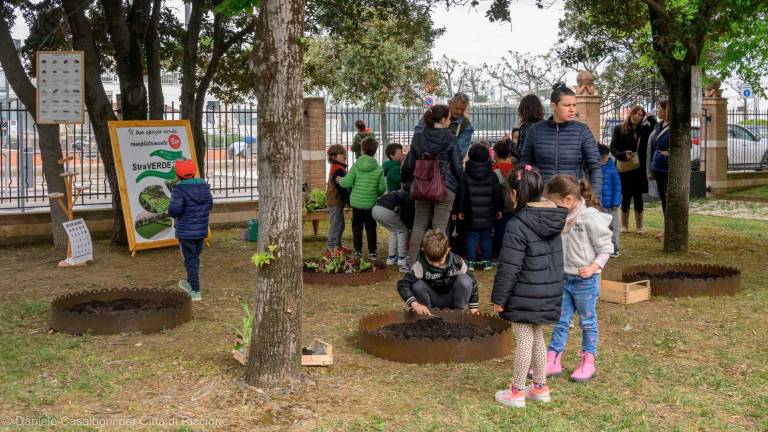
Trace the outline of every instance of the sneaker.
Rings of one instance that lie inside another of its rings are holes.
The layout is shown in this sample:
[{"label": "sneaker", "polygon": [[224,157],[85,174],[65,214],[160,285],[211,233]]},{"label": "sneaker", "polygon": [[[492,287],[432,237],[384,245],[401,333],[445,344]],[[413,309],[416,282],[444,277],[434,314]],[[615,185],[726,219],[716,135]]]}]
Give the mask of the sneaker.
[{"label": "sneaker", "polygon": [[501,390],[497,391],[495,395],[495,400],[499,403],[506,406],[520,408],[525,408],[526,393],[522,390],[520,390],[511,385],[510,385],[509,389]]},{"label": "sneaker", "polygon": [[407,257],[399,257],[397,262],[398,266],[406,266],[408,265],[407,261]]},{"label": "sneaker", "polygon": [[468,272],[474,272],[476,264],[476,262],[474,261],[467,261]]},{"label": "sneaker", "polygon": [[[549,378],[554,377],[558,377],[562,375],[562,369],[561,360],[562,352],[558,353],[554,351],[547,351],[546,372],[546,377]],[[533,369],[529,369],[528,378],[533,379],[535,378]]]},{"label": "sneaker", "polygon": [[354,257],[359,259],[362,255],[360,251],[354,251],[353,254]]},{"label": "sneaker", "polygon": [[399,266],[399,272],[402,273],[406,273],[410,272],[411,268],[406,264]]},{"label": "sneaker", "polygon": [[525,392],[525,396],[526,400],[528,400],[545,403],[549,403],[551,400],[550,393],[547,385],[537,385],[532,383]]},{"label": "sneaker", "polygon": [[386,260],[386,265],[388,266],[393,265],[397,263],[397,256],[393,255],[392,256],[388,256]]},{"label": "sneaker", "polygon": [[489,260],[486,260],[482,262],[482,269],[485,270],[491,270],[494,268],[494,264]]},{"label": "sneaker", "polygon": [[369,260],[373,262],[374,262],[378,261],[377,254],[375,253],[369,253]]},{"label": "sneaker", "polygon": [[594,354],[586,352],[582,352],[580,355],[580,360],[579,364],[575,370],[570,377],[571,381],[581,382],[585,382],[589,381],[593,379],[596,373],[595,363],[595,359]]},{"label": "sneaker", "polygon": [[610,256],[615,258],[620,256],[620,254],[617,250],[615,253]]},{"label": "sneaker", "polygon": [[187,280],[180,280],[179,283],[179,287],[186,291],[189,296],[191,297],[192,301],[198,301],[202,300],[202,297],[200,291],[193,291]]}]

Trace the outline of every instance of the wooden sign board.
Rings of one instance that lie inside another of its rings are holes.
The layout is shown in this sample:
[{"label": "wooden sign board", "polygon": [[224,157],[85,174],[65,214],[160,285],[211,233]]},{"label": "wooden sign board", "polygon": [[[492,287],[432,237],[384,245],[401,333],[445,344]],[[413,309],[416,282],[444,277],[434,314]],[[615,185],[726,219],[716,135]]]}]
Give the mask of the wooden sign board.
[{"label": "wooden sign board", "polygon": [[[196,160],[192,131],[188,120],[159,120],[155,121],[109,121],[109,128],[118,179],[124,217],[131,252],[147,249],[177,245],[173,220],[166,214],[176,179],[174,167],[175,161],[181,159],[189,159]],[[199,172],[194,176],[199,177]]]},{"label": "wooden sign board", "polygon": [[36,51],[36,58],[36,106],[36,124],[65,124],[69,123],[80,124],[84,122],[84,51]]}]

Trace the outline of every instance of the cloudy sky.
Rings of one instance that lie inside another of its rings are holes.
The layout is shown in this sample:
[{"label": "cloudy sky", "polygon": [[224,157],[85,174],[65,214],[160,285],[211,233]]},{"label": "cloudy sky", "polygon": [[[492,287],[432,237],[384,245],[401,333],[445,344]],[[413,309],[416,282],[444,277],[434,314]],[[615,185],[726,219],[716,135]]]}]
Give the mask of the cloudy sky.
[{"label": "cloudy sky", "polygon": [[[448,11],[442,6],[438,6],[434,13],[435,26],[447,29],[445,33],[436,43],[432,53],[435,59],[440,58],[443,54],[472,64],[496,63],[508,50],[529,51],[535,54],[546,52],[556,42],[558,21],[563,11],[558,5],[546,10],[538,10],[534,5],[534,0],[512,1],[512,23],[490,23],[485,16],[487,2],[476,8],[454,8]],[[25,21],[19,18],[13,30],[13,38],[24,39],[28,34]],[[180,1],[167,1],[166,3],[177,9],[179,17],[183,16],[183,6]]]}]

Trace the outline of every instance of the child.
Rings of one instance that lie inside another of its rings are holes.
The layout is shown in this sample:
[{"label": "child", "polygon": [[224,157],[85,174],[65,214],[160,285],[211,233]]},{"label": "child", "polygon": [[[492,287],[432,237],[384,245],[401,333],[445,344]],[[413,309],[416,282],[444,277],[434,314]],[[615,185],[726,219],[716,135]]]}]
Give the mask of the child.
[{"label": "child", "polygon": [[386,146],[385,153],[388,160],[384,162],[382,166],[387,186],[387,192],[393,192],[401,189],[401,166],[403,158],[403,146],[398,143],[393,143]]},{"label": "child", "polygon": [[377,261],[377,244],[376,223],[372,215],[372,210],[377,198],[385,192],[385,181],[382,169],[374,157],[380,144],[372,137],[368,137],[362,140],[361,146],[363,153],[357,160],[346,176],[337,179],[337,183],[343,188],[352,189],[350,200],[353,211],[352,221],[353,227],[354,255],[360,258],[362,251],[362,242],[363,228],[365,228],[368,244],[369,258],[373,261]]},{"label": "child", "polygon": [[326,253],[330,253],[339,248],[344,254],[352,251],[342,246],[342,236],[345,228],[344,209],[349,202],[349,190],[339,187],[337,183],[339,178],[343,178],[347,172],[347,153],[345,149],[342,145],[336,144],[329,147],[327,151],[328,161],[331,165],[329,178],[327,182],[326,193],[326,198],[329,214],[329,227]]},{"label": "child", "polygon": [[386,263],[388,265],[398,264],[401,273],[406,273],[410,270],[407,264],[407,255],[406,244],[408,240],[407,214],[410,203],[410,197],[408,192],[404,190],[399,190],[387,193],[379,198],[372,210],[372,214],[377,223],[385,227],[390,233],[388,256]]},{"label": "child", "polygon": [[564,276],[563,298],[560,319],[553,331],[547,355],[547,376],[558,376],[562,374],[561,356],[567,342],[569,326],[575,310],[579,316],[579,322],[582,329],[582,351],[579,364],[570,377],[572,381],[583,382],[591,380],[596,373],[595,358],[598,339],[598,325],[596,306],[599,294],[599,279],[598,274],[605,265],[613,251],[610,226],[611,218],[598,210],[589,184],[584,181],[580,183],[573,175],[555,175],[546,186],[546,197],[559,206],[567,208],[569,212],[563,232]]},{"label": "child", "polygon": [[496,158],[492,168],[499,178],[504,205],[501,218],[497,220],[494,227],[492,255],[498,258],[505,232],[505,228],[507,223],[511,217],[513,210],[509,198],[511,192],[508,187],[507,179],[515,164],[519,158],[519,154],[515,155],[510,148],[511,141],[499,141],[494,147],[494,151]]},{"label": "child", "polygon": [[[469,269],[473,271],[475,265],[480,265],[485,271],[494,268],[491,261],[492,235],[492,230],[496,221],[501,218],[501,212],[503,208],[503,198],[501,194],[501,186],[497,177],[491,169],[488,148],[480,144],[475,144],[470,147],[468,154],[469,159],[466,163],[463,182],[465,186],[462,200],[458,201],[459,210],[458,219],[465,220],[467,231],[467,257]],[[479,255],[475,254],[479,243],[481,251]]]},{"label": "child", "polygon": [[430,308],[446,308],[464,310],[468,308],[470,313],[479,313],[479,308],[477,287],[474,277],[469,274],[467,266],[463,259],[457,255],[450,252],[447,236],[443,230],[427,230],[424,236],[421,251],[411,269],[397,284],[397,289],[401,297],[414,312],[420,315],[431,315]]},{"label": "child", "polygon": [[[502,318],[511,321],[516,340],[513,379],[508,389],[497,391],[495,398],[500,404],[516,407],[524,407],[526,399],[544,402],[550,402],[549,390],[546,384],[546,346],[543,333],[544,325],[557,323],[560,318],[560,307],[562,296],[563,253],[561,235],[567,216],[567,210],[556,206],[553,202],[542,198],[544,186],[542,176],[538,170],[528,165],[515,169],[508,178],[509,201],[513,203],[514,215],[507,224],[505,239],[500,254],[491,297],[494,309]],[[533,367],[532,384],[526,391],[526,378],[532,362]]]},{"label": "child", "polygon": [[621,204],[622,198],[621,180],[614,162],[610,158],[610,148],[600,143],[598,146],[601,157],[601,163],[603,167],[603,175],[602,192],[601,196],[603,212],[610,215],[612,219],[610,227],[613,233],[612,238],[614,249],[613,257],[619,257],[619,231],[616,226],[617,212]]},{"label": "child", "polygon": [[195,178],[197,166],[195,161],[182,159],[175,162],[174,168],[177,178],[180,180],[173,189],[167,212],[170,217],[175,218],[175,234],[178,239],[183,256],[188,279],[179,281],[179,286],[189,294],[194,302],[202,300],[199,279],[200,256],[205,238],[208,236],[208,229],[209,215],[213,205],[212,198],[209,185],[202,178]]}]

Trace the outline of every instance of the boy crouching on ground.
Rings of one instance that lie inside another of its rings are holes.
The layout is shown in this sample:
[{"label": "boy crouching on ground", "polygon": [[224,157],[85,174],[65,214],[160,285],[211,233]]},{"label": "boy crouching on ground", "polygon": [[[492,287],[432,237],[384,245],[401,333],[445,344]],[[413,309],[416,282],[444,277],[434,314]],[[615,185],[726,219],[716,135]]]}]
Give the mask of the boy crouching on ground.
[{"label": "boy crouching on ground", "polygon": [[397,289],[404,302],[416,313],[422,315],[431,315],[430,309],[436,308],[441,309],[445,308],[464,310],[468,308],[471,313],[478,313],[478,294],[477,285],[473,276],[469,274],[466,262],[459,256],[450,252],[447,235],[441,230],[429,230],[424,236],[422,249],[411,269],[397,284]]}]

